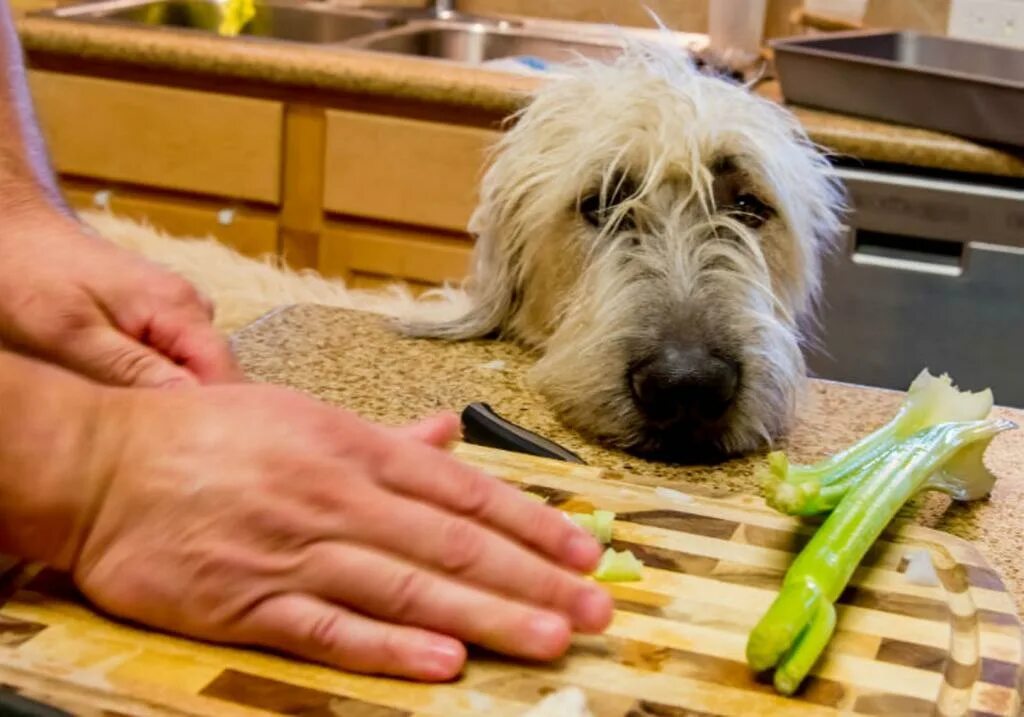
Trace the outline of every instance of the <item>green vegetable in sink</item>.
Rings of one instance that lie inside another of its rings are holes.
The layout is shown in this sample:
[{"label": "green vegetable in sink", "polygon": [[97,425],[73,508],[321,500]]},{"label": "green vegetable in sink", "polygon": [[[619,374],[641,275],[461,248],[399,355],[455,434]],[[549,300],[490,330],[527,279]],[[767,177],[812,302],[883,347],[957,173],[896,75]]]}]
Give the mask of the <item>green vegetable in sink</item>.
[{"label": "green vegetable in sink", "polygon": [[596,570],[591,574],[595,579],[602,582],[618,582],[637,581],[642,579],[643,564],[630,550],[616,551],[612,548],[608,548],[602,556]]},{"label": "green vegetable in sink", "polygon": [[780,594],[751,633],[747,645],[747,661],[758,672],[775,666],[774,683],[779,692],[792,695],[828,644],[837,621],[834,606],[861,560],[905,502],[920,490],[934,489],[971,495],[989,491],[995,479],[982,462],[984,452],[994,435],[1016,426],[1005,419],[943,423],[926,427],[873,458],[873,467],[855,481],[787,571]]},{"label": "green vegetable in sink", "polygon": [[[987,416],[993,404],[991,390],[973,393],[958,390],[947,374],[935,378],[926,369],[914,380],[902,405],[892,420],[868,436],[844,450],[818,463],[811,465],[791,465],[783,452],[775,452],[768,455],[768,475],[765,480],[765,490],[768,503],[779,511],[794,515],[805,516],[828,512],[835,508],[849,490],[870,476],[901,442],[922,429],[942,423],[981,420]],[[953,494],[958,500],[971,500],[978,494],[969,490],[961,494]]]},{"label": "green vegetable in sink", "polygon": [[255,0],[221,0],[221,14],[218,33],[224,36],[236,36],[255,15]]}]

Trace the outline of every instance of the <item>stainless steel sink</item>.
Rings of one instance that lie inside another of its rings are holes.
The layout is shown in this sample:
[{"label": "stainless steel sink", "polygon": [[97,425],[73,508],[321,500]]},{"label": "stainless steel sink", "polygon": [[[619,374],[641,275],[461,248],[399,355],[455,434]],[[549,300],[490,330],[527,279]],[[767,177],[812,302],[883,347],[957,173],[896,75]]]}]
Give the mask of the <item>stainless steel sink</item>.
[{"label": "stainless steel sink", "polygon": [[375,51],[442,59],[466,63],[480,63],[508,57],[532,57],[553,63],[565,63],[580,56],[597,59],[611,59],[622,52],[621,46],[613,41],[600,42],[553,35],[540,34],[520,29],[505,29],[479,25],[460,26],[452,23],[418,23],[373,36],[353,40],[352,46]]},{"label": "stainless steel sink", "polygon": [[[622,52],[622,37],[599,25],[519,18],[512,20],[495,17],[483,19],[456,14],[439,18],[415,12],[379,7],[357,9],[337,4],[330,0],[255,0],[256,14],[241,30],[239,38],[224,38],[228,41],[260,40],[283,41],[341,47],[474,64],[514,57],[532,57],[551,63],[564,63],[580,57],[609,60]],[[221,3],[217,0],[90,0],[80,3],[35,12],[31,14],[76,22],[116,24],[165,32],[217,32],[221,16]],[[695,46],[703,36],[677,34],[676,39],[684,46]],[[628,30],[629,35],[648,31]]]},{"label": "stainless steel sink", "polygon": [[[256,5],[256,14],[241,30],[240,35],[315,44],[333,44],[395,27],[401,22],[387,13],[334,9],[324,2],[307,4],[259,1]],[[52,12],[58,17],[88,21],[216,33],[220,18],[220,5],[208,0],[158,0],[150,2],[116,1],[67,6]]]}]

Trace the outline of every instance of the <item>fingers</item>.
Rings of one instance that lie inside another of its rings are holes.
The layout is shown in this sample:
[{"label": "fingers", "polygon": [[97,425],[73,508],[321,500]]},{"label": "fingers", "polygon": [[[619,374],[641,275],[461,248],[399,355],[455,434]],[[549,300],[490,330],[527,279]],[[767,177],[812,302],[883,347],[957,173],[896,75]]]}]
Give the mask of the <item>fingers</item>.
[{"label": "fingers", "polygon": [[358,501],[338,524],[344,538],[371,545],[495,593],[549,608],[569,617],[576,628],[586,632],[598,632],[606,628],[612,617],[612,600],[602,588],[551,562],[511,539],[472,520],[418,501],[371,488],[357,496],[355,492],[348,494]]},{"label": "fingers", "polygon": [[415,423],[393,429],[397,435],[440,448],[444,448],[457,439],[461,432],[460,418],[454,414],[444,413],[424,419]]},{"label": "fingers", "polygon": [[62,361],[68,367],[101,382],[113,385],[162,388],[194,385],[198,382],[194,375],[158,353],[108,325],[98,325],[80,332],[72,344],[61,347]]},{"label": "fingers", "polygon": [[524,604],[439,575],[375,550],[338,543],[320,543],[312,548],[313,554],[299,580],[308,586],[309,591],[329,601],[344,603],[363,613],[391,622],[420,627],[507,654],[528,659],[549,660],[562,655],[571,641],[571,629],[565,618],[553,612]]},{"label": "fingers", "polygon": [[465,649],[457,640],[418,628],[384,623],[352,612],[309,595],[289,593],[272,597],[258,605],[243,621],[241,639],[351,671],[395,676],[426,681],[439,681],[452,679],[460,673],[466,658]]},{"label": "fingers", "polygon": [[602,550],[592,536],[569,521],[558,511],[525,497],[521,492],[460,462],[445,453],[421,445],[396,447],[389,451],[379,473],[380,481],[393,490],[479,520],[577,570],[590,572],[596,565]]},{"label": "fingers", "polygon": [[244,382],[244,375],[238,365],[227,342],[209,322],[206,311],[198,304],[188,309],[155,314],[149,323],[143,337],[152,347],[193,374],[202,384]]}]

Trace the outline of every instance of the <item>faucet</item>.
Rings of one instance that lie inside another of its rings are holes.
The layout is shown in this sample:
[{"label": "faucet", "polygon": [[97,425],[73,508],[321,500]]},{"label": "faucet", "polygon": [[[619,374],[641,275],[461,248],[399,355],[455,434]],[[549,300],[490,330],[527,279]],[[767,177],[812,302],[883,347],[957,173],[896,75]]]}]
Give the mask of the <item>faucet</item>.
[{"label": "faucet", "polygon": [[432,14],[439,18],[444,19],[456,14],[455,0],[433,0],[432,10]]}]

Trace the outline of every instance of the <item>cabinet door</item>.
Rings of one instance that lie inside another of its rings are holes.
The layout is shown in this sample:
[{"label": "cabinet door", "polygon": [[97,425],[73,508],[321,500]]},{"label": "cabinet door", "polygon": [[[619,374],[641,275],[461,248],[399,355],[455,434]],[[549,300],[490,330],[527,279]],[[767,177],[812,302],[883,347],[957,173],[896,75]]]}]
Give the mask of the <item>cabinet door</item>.
[{"label": "cabinet door", "polygon": [[479,182],[484,169],[486,149],[500,136],[497,131],[428,121],[344,111],[327,111],[324,205],[328,212],[463,232],[477,200]]},{"label": "cabinet door", "polygon": [[61,174],[275,204],[279,202],[280,188],[283,105],[271,101],[34,70],[29,77],[36,109],[55,165]]},{"label": "cabinet door", "polygon": [[319,269],[326,275],[345,278],[354,284],[369,284],[375,278],[383,279],[398,278],[420,286],[438,285],[446,282],[457,284],[468,274],[473,243],[466,236],[437,234],[400,228],[349,222],[332,222],[327,226],[321,239]]},{"label": "cabinet door", "polygon": [[75,209],[108,209],[116,215],[147,222],[156,228],[178,237],[212,237],[246,255],[256,257],[277,253],[278,224],[273,214],[211,202],[190,201],[185,199],[148,196],[98,186],[80,185],[64,186],[64,194]]}]

